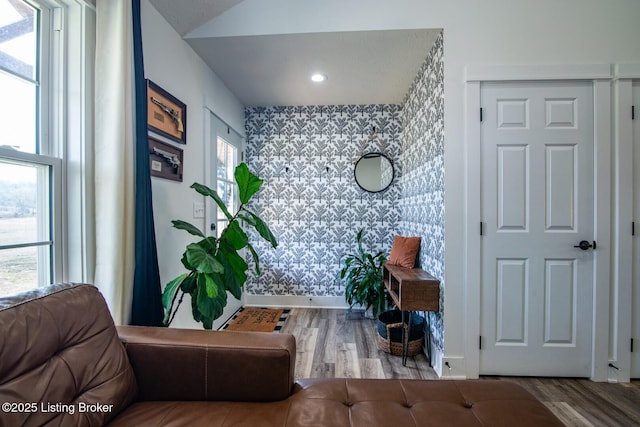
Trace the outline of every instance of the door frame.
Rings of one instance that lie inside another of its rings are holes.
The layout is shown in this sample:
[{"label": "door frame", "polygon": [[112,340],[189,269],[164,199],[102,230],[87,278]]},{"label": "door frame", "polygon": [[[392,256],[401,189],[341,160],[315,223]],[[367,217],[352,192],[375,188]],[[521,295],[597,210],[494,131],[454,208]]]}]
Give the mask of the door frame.
[{"label": "door frame", "polygon": [[[239,150],[240,162],[244,161],[246,148],[246,135],[243,129],[237,130],[213,110],[214,103],[207,97],[204,101],[203,112],[203,142],[204,184],[210,188],[216,189],[216,183],[212,178],[211,170],[212,166],[212,156],[213,154],[211,137],[214,130],[214,117],[226,125],[240,136],[241,140]],[[241,300],[237,303],[229,300],[223,311],[223,315],[214,321],[213,328],[215,330],[222,326],[235,312],[239,308],[245,304],[245,293],[243,288]],[[216,221],[217,206],[213,200],[207,197],[205,203],[204,231],[208,236],[211,231],[210,224]]]},{"label": "door frame", "polygon": [[[204,169],[205,173],[204,180],[205,185],[213,189],[217,188],[215,183],[210,172],[213,166],[211,161],[213,153],[212,146],[210,138],[214,129],[213,116],[226,125],[230,129],[240,136],[241,140],[239,151],[239,162],[243,162],[245,157],[246,145],[246,135],[240,131],[237,130],[205,104],[204,111],[205,118],[204,123],[204,133],[205,137],[204,146]],[[208,199],[205,205],[205,233],[210,233],[210,224],[216,221],[216,211],[217,207],[213,201]]]},{"label": "door frame", "polygon": [[467,208],[465,230],[466,240],[465,269],[466,341],[465,346],[467,378],[478,378],[480,371],[480,351],[479,346],[481,311],[481,269],[482,258],[480,229],[481,215],[481,136],[480,117],[482,83],[497,82],[589,81],[593,83],[594,99],[594,230],[594,238],[598,243],[598,250],[594,251],[593,316],[592,332],[591,379],[595,381],[604,381],[608,380],[609,328],[610,298],[609,293],[611,244],[611,202],[612,117],[612,71],[610,64],[569,64],[565,65],[535,65],[495,66],[473,65],[466,67],[465,90],[465,163],[467,173],[465,195]]},{"label": "door frame", "polygon": [[[633,103],[632,92],[634,84],[640,83],[640,64],[618,64],[615,68],[614,92],[615,120],[614,161],[616,166],[614,176],[614,206],[616,210],[614,233],[614,251],[613,264],[614,274],[613,279],[616,292],[612,293],[617,310],[613,314],[612,318],[618,328],[612,338],[612,363],[620,367],[620,371],[610,372],[610,381],[629,382],[631,377],[631,357],[629,337],[632,337],[633,266],[634,254],[633,237],[631,233],[631,223],[635,220],[634,215],[635,194],[634,181],[633,122],[630,118],[630,107]],[[636,342],[636,352],[638,347]]]}]

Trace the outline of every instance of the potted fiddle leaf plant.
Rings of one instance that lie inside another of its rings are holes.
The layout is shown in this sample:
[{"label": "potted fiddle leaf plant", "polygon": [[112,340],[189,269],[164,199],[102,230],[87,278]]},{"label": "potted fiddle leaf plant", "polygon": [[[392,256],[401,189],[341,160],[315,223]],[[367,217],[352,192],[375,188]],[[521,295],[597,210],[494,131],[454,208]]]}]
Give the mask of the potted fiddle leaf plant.
[{"label": "potted fiddle leaf plant", "polygon": [[371,308],[374,319],[380,312],[384,311],[386,307],[386,299],[384,290],[383,275],[383,265],[387,260],[382,251],[372,255],[364,250],[362,242],[363,229],[358,232],[356,239],[357,241],[357,252],[354,254],[343,254],[342,269],[337,273],[337,277],[345,282],[345,295],[346,301],[349,305],[348,313],[350,313],[355,304],[365,307],[365,314]]},{"label": "potted fiddle leaf plant", "polygon": [[253,227],[262,238],[269,242],[273,248],[277,247],[277,240],[265,222],[257,215],[248,209],[247,205],[253,195],[259,191],[263,181],[250,172],[246,164],[242,162],[235,170],[234,177],[237,184],[240,205],[236,213],[230,213],[224,202],[215,191],[202,184],[194,183],[191,187],[201,195],[212,198],[228,220],[227,225],[217,238],[213,236],[207,236],[195,226],[187,222],[179,220],[172,220],[173,227],[180,229],[200,238],[200,241],[187,245],[181,260],[187,271],[169,282],[163,291],[162,300],[165,314],[163,323],[168,326],[173,320],[185,294],[190,294],[193,318],[197,322],[201,322],[205,329],[212,329],[212,322],[221,316],[227,303],[227,290],[237,299],[241,299],[241,289],[247,279],[248,264],[238,252],[247,247],[254,260],[256,274],[260,275],[258,254],[250,243],[247,234],[242,227]]}]

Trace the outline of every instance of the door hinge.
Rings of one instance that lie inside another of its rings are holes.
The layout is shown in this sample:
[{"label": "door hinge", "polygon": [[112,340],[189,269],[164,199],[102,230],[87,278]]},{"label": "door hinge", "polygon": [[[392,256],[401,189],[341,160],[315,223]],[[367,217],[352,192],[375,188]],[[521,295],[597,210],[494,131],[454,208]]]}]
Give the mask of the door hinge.
[{"label": "door hinge", "polygon": [[632,236],[635,236],[635,222],[632,222],[632,228],[631,226]]},{"label": "door hinge", "polygon": [[484,226],[483,222],[480,222],[480,236],[483,236],[484,232]]},{"label": "door hinge", "polygon": [[631,338],[630,343],[630,352],[633,353],[634,351],[634,340],[635,339]]},{"label": "door hinge", "polygon": [[484,121],[483,120],[483,108],[480,108],[480,122]]},{"label": "door hinge", "polygon": [[482,336],[479,336],[479,348],[481,351],[482,347]]},{"label": "door hinge", "polygon": [[631,116],[632,120],[635,120],[635,106],[631,106]]}]

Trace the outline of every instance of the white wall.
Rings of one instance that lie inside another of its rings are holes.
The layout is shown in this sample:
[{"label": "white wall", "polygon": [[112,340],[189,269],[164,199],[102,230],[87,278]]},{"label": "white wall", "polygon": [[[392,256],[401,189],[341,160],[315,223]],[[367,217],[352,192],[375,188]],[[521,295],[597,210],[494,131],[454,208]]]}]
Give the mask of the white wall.
[{"label": "white wall", "polygon": [[[184,149],[184,168],[183,183],[151,177],[160,274],[163,288],[166,283],[185,271],[180,261],[185,246],[193,240],[188,233],[171,228],[171,219],[181,219],[205,229],[205,222],[201,219],[193,219],[193,202],[203,203],[203,198],[188,187],[194,182],[205,183],[204,144],[209,135],[203,135],[208,114],[204,109],[205,100],[214,113],[239,132],[244,133],[244,108],[222,82],[181,38],[147,0],[142,0],[142,24],[145,76],[155,82],[187,105],[187,144],[179,147]],[[172,327],[202,328],[192,319],[190,300],[186,297]],[[229,308],[214,325],[214,329],[231,314]],[[230,295],[228,308],[234,306]]]},{"label": "white wall", "polygon": [[479,287],[479,278],[467,277],[464,264],[466,235],[465,138],[465,105],[464,92],[465,66],[470,65],[621,63],[640,61],[640,0],[544,0],[536,1],[490,0],[400,0],[391,2],[386,0],[328,0],[312,4],[295,0],[246,0],[218,18],[191,33],[189,37],[204,35],[245,35],[337,31],[425,28],[444,28],[445,134],[446,251],[445,272],[447,286],[445,298],[445,357],[460,360],[452,371],[452,375],[465,375],[465,347],[467,342],[477,342],[477,337],[466,337],[465,294],[467,287]]}]

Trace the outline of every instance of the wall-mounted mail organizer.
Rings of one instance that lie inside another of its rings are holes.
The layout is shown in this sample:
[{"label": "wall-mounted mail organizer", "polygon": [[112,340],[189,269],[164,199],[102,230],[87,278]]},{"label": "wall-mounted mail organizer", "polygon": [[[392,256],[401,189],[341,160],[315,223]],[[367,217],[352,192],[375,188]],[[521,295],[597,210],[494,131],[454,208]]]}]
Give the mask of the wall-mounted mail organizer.
[{"label": "wall-mounted mail organizer", "polygon": [[150,137],[149,140],[149,153],[151,176],[163,178],[182,182],[183,178],[183,150],[172,145]]}]

